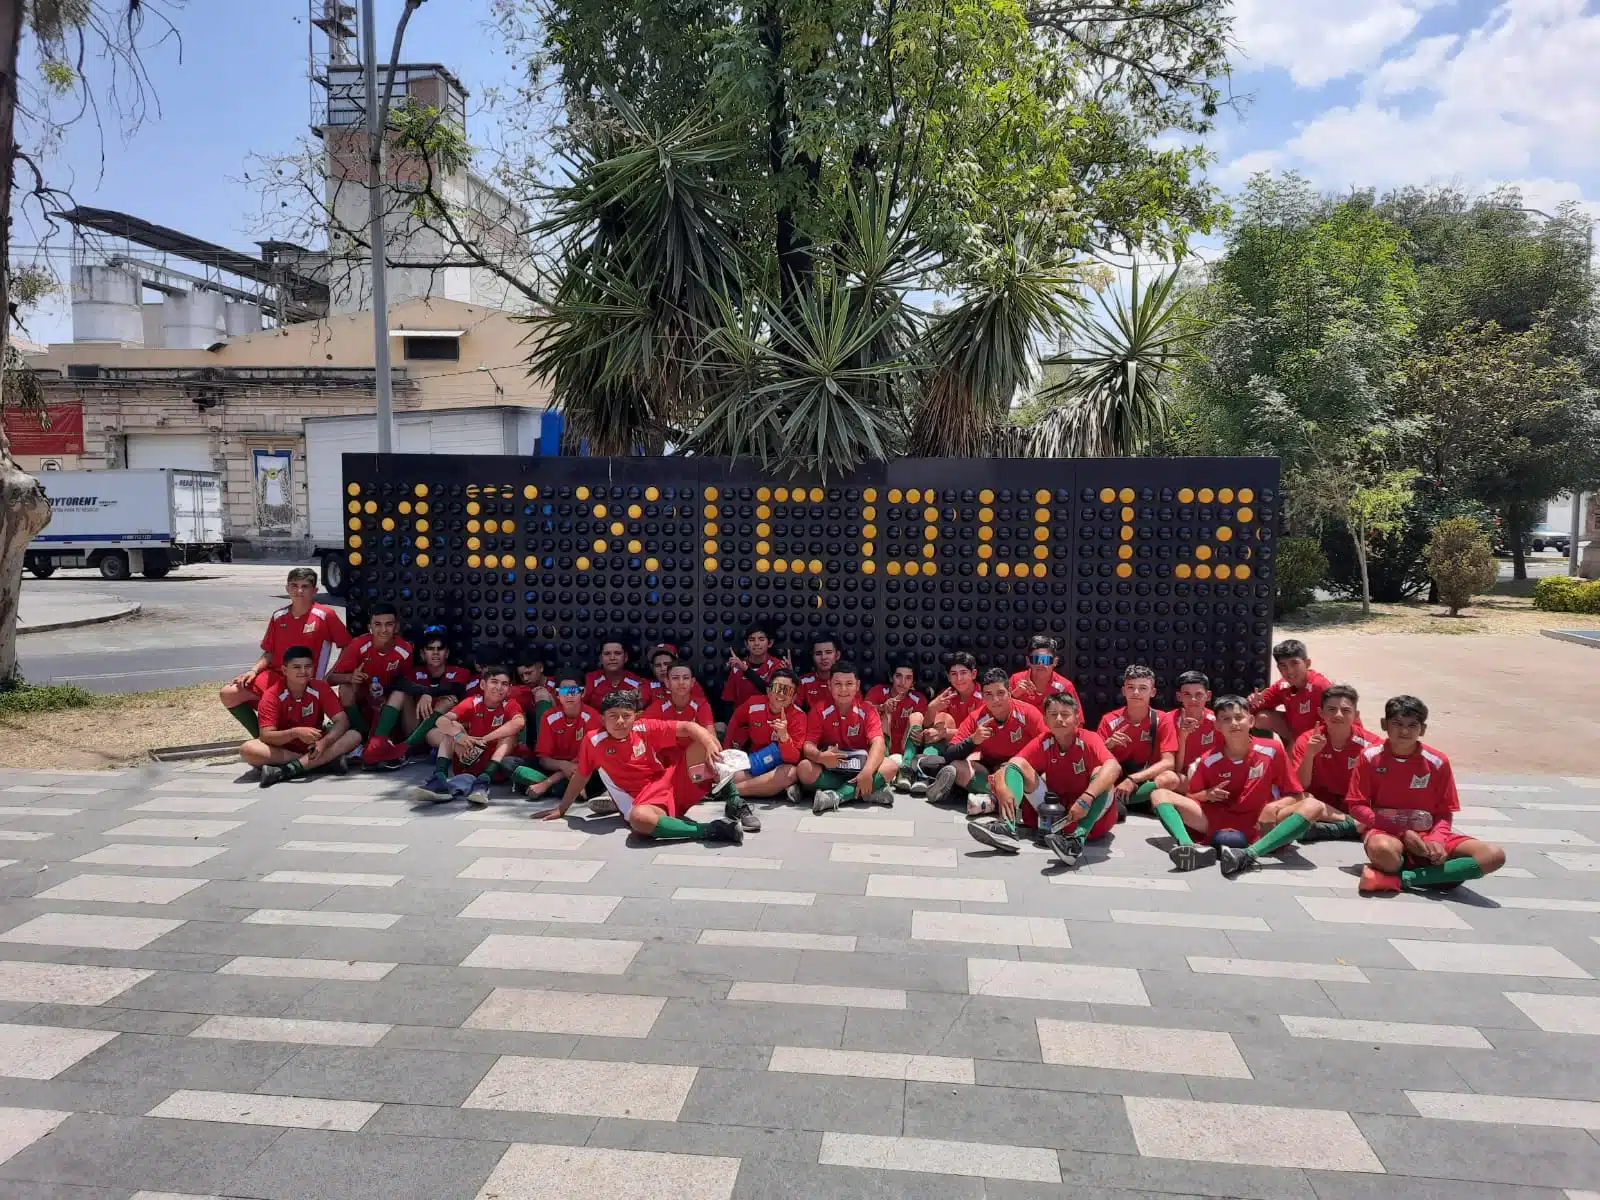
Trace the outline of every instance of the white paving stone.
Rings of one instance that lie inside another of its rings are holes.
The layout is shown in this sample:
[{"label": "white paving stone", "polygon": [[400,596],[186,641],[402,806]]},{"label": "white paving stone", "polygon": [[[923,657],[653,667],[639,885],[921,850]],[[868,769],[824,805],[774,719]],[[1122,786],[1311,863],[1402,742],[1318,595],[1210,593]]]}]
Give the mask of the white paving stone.
[{"label": "white paving stone", "polygon": [[915,833],[914,821],[885,818],[877,819],[857,817],[843,817],[830,814],[825,816],[802,816],[798,823],[796,832],[839,837],[913,837]]},{"label": "white paving stone", "polygon": [[1393,897],[1374,900],[1370,898],[1340,898],[1298,896],[1293,897],[1311,918],[1322,923],[1391,926],[1408,929],[1468,930],[1472,927],[1451,908],[1438,902],[1406,897]]},{"label": "white paving stone", "polygon": [[896,1079],[908,1081],[972,1085],[976,1084],[974,1060],[970,1058],[777,1046],[773,1051],[768,1067],[768,1071],[852,1077]]},{"label": "white paving stone", "polygon": [[1065,920],[1057,918],[1013,916],[918,910],[913,912],[911,938],[917,940],[1070,948],[1071,944]]},{"label": "white paving stone", "polygon": [[344,928],[387,929],[400,920],[399,914],[346,912],[325,910],[259,909],[244,917],[244,923],[263,925]]},{"label": "white paving stone", "polygon": [[387,828],[400,828],[410,823],[411,818],[403,817],[338,815],[318,813],[303,815],[295,817],[293,823],[303,825]]},{"label": "white paving stone", "polygon": [[1493,1049],[1477,1028],[1455,1025],[1342,1019],[1281,1014],[1280,1020],[1290,1035],[1297,1038],[1330,1040],[1410,1046],[1427,1046],[1470,1049]]},{"label": "white paving stone", "polygon": [[67,1112],[13,1107],[0,1107],[0,1164],[5,1162],[52,1131],[73,1114]]},{"label": "white paving stone", "polygon": [[836,842],[831,846],[830,861],[837,863],[921,867],[935,869],[955,869],[957,865],[957,852],[955,848],[911,846],[862,842]]},{"label": "white paving stone", "polygon": [[400,853],[409,848],[406,843],[385,843],[307,840],[292,840],[281,845],[280,850],[289,852],[324,853],[345,855],[360,854],[393,855]]},{"label": "white paving stone", "polygon": [[74,877],[38,894],[36,898],[41,900],[163,905],[172,902],[209,881],[204,879],[100,874],[86,874]]},{"label": "white paving stone", "polygon": [[1309,980],[1354,983],[1368,983],[1368,978],[1360,968],[1339,963],[1314,963],[1220,957],[1188,956],[1188,964],[1194,972],[1202,974],[1217,974],[1256,978]]},{"label": "white paving stone", "polygon": [[727,853],[684,851],[660,851],[651,860],[654,866],[744,870],[781,870],[784,865],[781,859],[756,857],[735,853]]},{"label": "white paving stone", "polygon": [[731,986],[727,999],[733,1001],[863,1008],[868,1009],[903,1010],[907,1008],[906,993],[899,989],[765,982],[736,982]]},{"label": "white paving stone", "polygon": [[1600,997],[1541,993],[1505,992],[1505,998],[1519,1008],[1533,1023],[1546,1032],[1600,1036]]},{"label": "white paving stone", "polygon": [[228,1016],[211,1016],[187,1035],[195,1038],[328,1046],[373,1047],[394,1027],[388,1024],[263,1017]]},{"label": "white paving stone", "polygon": [[1149,1007],[1150,1001],[1137,970],[1126,968],[968,958],[968,986],[970,994],[991,996]]},{"label": "white paving stone", "polygon": [[704,945],[841,952],[852,952],[856,950],[857,940],[854,935],[836,935],[786,932],[778,931],[704,929],[698,939],[698,944]]},{"label": "white paving stone", "polygon": [[1552,802],[1522,802],[1519,807],[1526,810],[1535,811],[1562,812],[1600,812],[1600,803]]},{"label": "white paving stone", "polygon": [[475,831],[455,844],[460,848],[547,851],[565,851],[581,849],[592,835],[579,831],[553,829],[549,830],[530,829],[510,830],[486,829]]},{"label": "white paving stone", "polygon": [[528,921],[596,924],[605,922],[621,901],[621,896],[562,894],[558,893],[489,891],[480,894],[457,915],[461,919]]},{"label": "white paving stone", "polygon": [[355,982],[373,982],[385,978],[398,964],[387,962],[242,956],[233,959],[219,967],[217,974],[277,978],[295,978]]},{"label": "white paving stone", "polygon": [[0,817],[36,816],[41,817],[69,817],[79,815],[83,810],[75,808],[46,806],[0,806]]},{"label": "white paving stone", "polygon": [[66,1028],[21,1024],[0,1023],[0,1076],[33,1080],[50,1080],[119,1035],[114,1031]]},{"label": "white paving stone", "polygon": [[815,893],[794,891],[717,888],[679,887],[672,893],[672,899],[680,901],[808,907],[815,903]]},{"label": "white paving stone", "polygon": [[1341,1111],[1124,1096],[1125,1109],[1140,1154],[1145,1157],[1314,1170],[1382,1173],[1384,1168],[1347,1112]]},{"label": "white paving stone", "polygon": [[1080,870],[1048,876],[1050,884],[1076,888],[1140,890],[1149,891],[1185,892],[1190,890],[1189,883],[1181,879],[1147,878],[1131,876],[1086,874]]},{"label": "white paving stone", "polygon": [[571,1146],[512,1144],[480,1190],[477,1200],[731,1200],[741,1162],[736,1158]]},{"label": "white paving stone", "polygon": [[138,812],[186,813],[193,814],[226,814],[240,812],[256,802],[254,798],[229,798],[218,796],[198,797],[164,796],[131,806],[129,811]]},{"label": "white paving stone", "polygon": [[270,883],[303,884],[339,887],[349,886],[386,888],[395,886],[403,880],[403,875],[339,872],[280,870],[267,873],[259,882]]},{"label": "white paving stone", "polygon": [[[186,778],[165,781],[154,786],[151,790],[157,792],[207,792],[238,793],[255,789],[255,785],[239,782],[234,779],[224,779],[196,778],[199,772],[191,774]],[[244,769],[240,766],[235,774]]]},{"label": "white paving stone", "polygon": [[507,1030],[523,1032],[638,1038],[647,1038],[666,1003],[665,997],[511,988],[496,988],[463,1023],[464,1028]]},{"label": "white paving stone", "polygon": [[47,832],[23,830],[0,829],[0,841],[21,842],[34,842],[43,840],[53,835]]},{"label": "white paving stone", "polygon": [[1542,945],[1497,944],[1389,939],[1391,945],[1418,970],[1456,973],[1586,979],[1591,975],[1554,948]]},{"label": "white paving stone", "polygon": [[676,1121],[696,1077],[697,1067],[570,1059],[501,1056],[461,1106],[465,1108],[487,1109],[665,1121]]},{"label": "white paving stone", "polygon": [[1600,854],[1548,852],[1544,854],[1553,862],[1569,871],[1586,872],[1600,872]]},{"label": "white paving stone", "polygon": [[181,1089],[150,1110],[147,1116],[173,1119],[352,1132],[360,1130],[381,1107],[378,1103]]},{"label": "white paving stone", "polygon": [[105,836],[168,838],[186,840],[219,838],[240,827],[243,822],[147,818],[142,818],[107,830]]},{"label": "white paving stone", "polygon": [[34,918],[0,934],[0,942],[124,950],[139,950],[182,925],[184,921],[149,918],[58,913],[48,913]]},{"label": "white paving stone", "polygon": [[1334,868],[1301,869],[1286,867],[1266,866],[1259,870],[1248,872],[1237,876],[1233,882],[1237,885],[1256,886],[1347,890],[1353,882],[1352,877]]},{"label": "white paving stone", "polygon": [[615,975],[624,974],[643,944],[637,941],[534,936],[528,935],[491,935],[483,940],[462,962],[461,966],[508,970]]},{"label": "white paving stone", "polygon": [[576,883],[588,883],[604,867],[604,861],[589,860],[535,859],[500,857],[481,857],[457,874],[457,878],[503,881]]},{"label": "white paving stone", "polygon": [[164,868],[191,868],[226,852],[226,847],[188,846],[174,846],[155,844],[113,843],[75,858],[72,862],[85,865],[138,866]]},{"label": "white paving stone", "polygon": [[1565,782],[1573,786],[1584,789],[1600,789],[1600,778],[1590,777],[1565,777]]},{"label": "white paving stone", "polygon": [[1493,823],[1506,822],[1511,819],[1504,810],[1483,806],[1463,805],[1452,819],[1452,825],[1457,826],[1465,822],[1489,822]]},{"label": "white paving stone", "polygon": [[1007,893],[1004,881],[996,879],[873,874],[868,877],[865,894],[870,897],[1000,904],[1007,903]]},{"label": "white paving stone", "polygon": [[1496,829],[1489,836],[1495,842],[1508,845],[1548,845],[1582,847],[1591,847],[1596,844],[1592,839],[1574,830],[1561,828],[1532,828],[1509,827]]},{"label": "white paving stone", "polygon": [[94,1006],[102,1005],[152,975],[151,971],[126,968],[73,965],[42,962],[0,961],[0,1002]]},{"label": "white paving stone", "polygon": [[820,1164],[873,1169],[1060,1184],[1059,1154],[1053,1149],[918,1138],[824,1132],[819,1160]]},{"label": "white paving stone", "polygon": [[1151,910],[1129,910],[1111,909],[1109,915],[1115,923],[1148,926],[1229,930],[1234,931],[1270,932],[1270,927],[1264,919],[1258,917],[1239,915]]},{"label": "white paving stone", "polygon": [[1517,897],[1498,895],[1493,899],[1501,908],[1521,910],[1563,912],[1600,913],[1600,901],[1577,900],[1540,897]]},{"label": "white paving stone", "polygon": [[65,786],[54,784],[43,785],[11,785],[0,790],[11,794],[42,794],[88,796],[101,794],[108,789],[101,788]]},{"label": "white paving stone", "polygon": [[1048,1064],[1127,1071],[1243,1079],[1252,1077],[1230,1034],[1189,1028],[1168,1028],[1057,1020],[1041,1018],[1036,1021],[1043,1062]]},{"label": "white paving stone", "polygon": [[1431,1119],[1509,1125],[1528,1125],[1600,1131],[1600,1102],[1474,1093],[1450,1093],[1407,1090],[1405,1094],[1420,1115]]},{"label": "white paving stone", "polygon": [[1548,793],[1555,789],[1545,785],[1514,785],[1494,783],[1457,783],[1458,790],[1464,792],[1516,794]]}]

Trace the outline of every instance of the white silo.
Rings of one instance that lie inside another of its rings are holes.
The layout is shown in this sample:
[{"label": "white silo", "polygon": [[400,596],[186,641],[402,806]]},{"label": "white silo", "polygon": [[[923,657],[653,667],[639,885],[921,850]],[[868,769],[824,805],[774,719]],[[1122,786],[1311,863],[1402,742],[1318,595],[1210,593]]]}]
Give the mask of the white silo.
[{"label": "white silo", "polygon": [[262,331],[262,310],[260,305],[242,301],[229,300],[226,304],[225,315],[225,332],[230,339],[256,333]]},{"label": "white silo", "polygon": [[72,311],[73,341],[78,342],[107,342],[142,346],[145,342],[142,308],[142,286],[137,274],[120,267],[97,264],[75,264],[72,270]]},{"label": "white silo", "polygon": [[225,318],[225,297],[218,292],[196,290],[186,293],[167,296],[162,311],[163,345],[167,348],[205,349],[225,339],[227,332]]}]

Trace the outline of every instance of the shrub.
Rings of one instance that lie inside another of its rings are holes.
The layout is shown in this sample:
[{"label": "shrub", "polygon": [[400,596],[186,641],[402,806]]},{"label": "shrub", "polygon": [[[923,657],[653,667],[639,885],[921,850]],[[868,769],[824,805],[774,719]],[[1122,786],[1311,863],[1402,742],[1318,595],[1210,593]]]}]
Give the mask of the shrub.
[{"label": "shrub", "polygon": [[1539,580],[1534,587],[1534,608],[1544,611],[1600,614],[1600,580],[1591,581],[1565,576],[1549,576]]},{"label": "shrub", "polygon": [[1280,617],[1305,607],[1314,599],[1314,590],[1326,577],[1328,570],[1328,559],[1316,539],[1291,537],[1282,539],[1277,544],[1275,556],[1275,615]]},{"label": "shrub", "polygon": [[52,712],[91,706],[97,700],[94,694],[74,685],[35,685],[26,683],[19,678],[0,683],[0,714]]},{"label": "shrub", "polygon": [[1439,600],[1455,616],[1477,596],[1492,588],[1498,577],[1498,568],[1489,539],[1479,523],[1469,518],[1457,517],[1438,523],[1425,553],[1429,574],[1437,589]]}]

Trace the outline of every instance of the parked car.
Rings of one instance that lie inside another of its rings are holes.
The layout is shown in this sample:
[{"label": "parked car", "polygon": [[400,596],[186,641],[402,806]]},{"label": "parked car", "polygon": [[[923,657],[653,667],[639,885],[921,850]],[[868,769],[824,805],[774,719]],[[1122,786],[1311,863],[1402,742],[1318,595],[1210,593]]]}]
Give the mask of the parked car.
[{"label": "parked car", "polygon": [[1571,541],[1570,531],[1561,531],[1546,527],[1532,531],[1530,538],[1531,549],[1535,552],[1542,552],[1546,550],[1553,550],[1564,555],[1570,553]]}]

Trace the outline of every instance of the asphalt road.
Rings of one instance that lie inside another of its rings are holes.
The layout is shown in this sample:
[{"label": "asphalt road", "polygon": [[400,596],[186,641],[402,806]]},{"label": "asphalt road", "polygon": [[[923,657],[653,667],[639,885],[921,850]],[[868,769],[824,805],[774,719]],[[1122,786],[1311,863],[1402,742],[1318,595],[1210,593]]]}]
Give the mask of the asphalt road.
[{"label": "asphalt road", "polygon": [[[229,678],[254,662],[267,616],[288,602],[282,585],[290,564],[217,564],[184,567],[162,580],[135,578],[115,584],[103,580],[95,571],[62,571],[47,581],[25,576],[24,591],[31,601],[84,593],[112,594],[143,604],[142,613],[126,620],[83,628],[23,635],[17,642],[22,673],[34,682],[72,682],[96,692],[114,693],[150,690]],[[343,610],[339,599],[324,595],[320,599]]]}]

